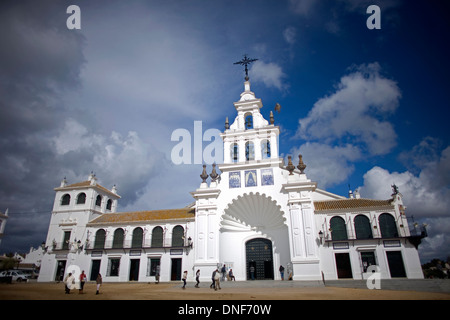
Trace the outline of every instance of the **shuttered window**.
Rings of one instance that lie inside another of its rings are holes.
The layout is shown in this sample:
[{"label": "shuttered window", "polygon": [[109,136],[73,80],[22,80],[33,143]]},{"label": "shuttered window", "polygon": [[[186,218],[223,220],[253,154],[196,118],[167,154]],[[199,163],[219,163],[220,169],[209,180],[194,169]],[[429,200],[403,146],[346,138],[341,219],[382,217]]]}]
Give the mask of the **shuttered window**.
[{"label": "shuttered window", "polygon": [[371,226],[369,218],[363,215],[357,215],[354,220],[355,231],[357,240],[358,239],[369,239],[373,238],[372,233]]},{"label": "shuttered window", "polygon": [[396,224],[395,219],[391,214],[388,213],[384,213],[379,216],[379,222],[382,238],[394,238],[398,237],[398,233]]},{"label": "shuttered window", "polygon": [[346,240],[348,239],[345,221],[343,218],[339,217],[333,217],[330,221],[330,225],[332,237],[332,240]]}]

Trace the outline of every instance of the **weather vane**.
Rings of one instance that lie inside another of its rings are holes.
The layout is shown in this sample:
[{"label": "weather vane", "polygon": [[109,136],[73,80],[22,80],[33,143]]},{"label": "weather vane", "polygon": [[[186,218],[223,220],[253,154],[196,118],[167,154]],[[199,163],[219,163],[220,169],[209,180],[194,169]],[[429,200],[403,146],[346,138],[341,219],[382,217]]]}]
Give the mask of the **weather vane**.
[{"label": "weather vane", "polygon": [[249,80],[248,73],[248,65],[253,62],[257,61],[259,59],[249,59],[247,56],[247,54],[244,54],[244,58],[240,61],[234,63],[235,65],[237,64],[244,65],[245,67],[245,73],[246,75],[245,80],[247,81]]}]

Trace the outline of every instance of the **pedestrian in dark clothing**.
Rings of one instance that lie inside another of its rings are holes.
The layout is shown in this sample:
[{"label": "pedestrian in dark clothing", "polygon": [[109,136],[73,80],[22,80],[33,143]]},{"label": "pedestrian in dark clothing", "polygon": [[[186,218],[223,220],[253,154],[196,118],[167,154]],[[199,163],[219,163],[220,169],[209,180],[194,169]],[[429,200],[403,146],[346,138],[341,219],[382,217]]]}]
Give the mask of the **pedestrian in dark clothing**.
[{"label": "pedestrian in dark clothing", "polygon": [[199,279],[200,275],[200,270],[198,269],[196,273],[196,280],[197,282],[195,286],[197,288],[199,288],[199,283],[200,283]]},{"label": "pedestrian in dark clothing", "polygon": [[281,264],[279,268],[279,269],[281,276],[281,280],[284,280],[284,270],[285,270],[283,266]]},{"label": "pedestrian in dark clothing", "polygon": [[218,272],[217,268],[216,270],[213,271],[212,276],[212,285],[211,283],[210,288],[215,289],[215,278],[216,272]]},{"label": "pedestrian in dark clothing", "polygon": [[183,273],[183,275],[182,280],[184,284],[182,288],[185,289],[186,284],[187,274],[188,273],[186,269]]}]

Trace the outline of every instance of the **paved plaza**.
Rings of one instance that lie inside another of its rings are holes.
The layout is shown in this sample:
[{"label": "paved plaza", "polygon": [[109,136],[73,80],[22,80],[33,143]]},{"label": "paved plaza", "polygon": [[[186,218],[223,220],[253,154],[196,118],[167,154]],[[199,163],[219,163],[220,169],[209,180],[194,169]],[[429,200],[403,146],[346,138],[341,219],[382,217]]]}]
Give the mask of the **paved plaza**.
[{"label": "paved plaza", "polygon": [[221,290],[216,291],[209,288],[210,283],[202,282],[199,289],[194,287],[195,283],[191,282],[187,283],[186,289],[182,289],[182,282],[150,283],[104,283],[101,288],[99,296],[95,294],[96,286],[94,282],[89,282],[85,285],[84,294],[79,294],[77,289],[68,294],[64,294],[64,285],[60,283],[39,283],[35,282],[25,283],[0,284],[0,300],[392,300],[450,300],[450,280],[406,280],[381,280],[381,290],[369,290],[366,285],[366,281],[344,280],[323,282],[319,281],[254,281],[230,282],[226,281],[221,283]]}]

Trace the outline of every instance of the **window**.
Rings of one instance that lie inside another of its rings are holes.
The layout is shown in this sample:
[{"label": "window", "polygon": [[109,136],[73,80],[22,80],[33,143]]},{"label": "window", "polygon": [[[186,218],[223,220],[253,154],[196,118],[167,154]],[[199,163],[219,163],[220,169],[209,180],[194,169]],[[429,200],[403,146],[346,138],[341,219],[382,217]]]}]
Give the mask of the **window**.
[{"label": "window", "polygon": [[77,202],[75,203],[80,204],[85,204],[86,200],[86,194],[84,193],[79,193],[81,194],[78,194],[77,198]]},{"label": "window", "polygon": [[94,249],[103,249],[105,244],[106,236],[106,232],[104,229],[100,229],[96,232],[94,244]]},{"label": "window", "polygon": [[70,196],[69,194],[65,194],[61,199],[61,204],[62,206],[66,205],[69,205],[70,203]]},{"label": "window", "polygon": [[120,258],[111,258],[108,260],[107,275],[112,277],[115,276],[119,276],[120,260]]},{"label": "window", "polygon": [[181,226],[177,226],[173,228],[172,235],[172,247],[179,247],[184,246],[184,228]]},{"label": "window", "polygon": [[262,158],[263,159],[267,159],[271,157],[270,142],[267,140],[263,140],[261,144]]},{"label": "window", "polygon": [[98,195],[96,199],[96,206],[100,206],[101,207],[102,200],[102,196],[100,195]]},{"label": "window", "polygon": [[247,161],[254,160],[255,158],[254,146],[253,142],[252,142],[248,141],[250,142],[246,142],[245,146],[246,158]]},{"label": "window", "polygon": [[398,234],[395,219],[391,214],[387,213],[384,213],[379,216],[379,222],[381,234],[382,238],[393,238],[398,237]]},{"label": "window", "polygon": [[68,250],[69,248],[70,241],[71,231],[64,231],[64,234],[62,248],[64,250]]},{"label": "window", "polygon": [[124,236],[124,230],[120,228],[119,228],[114,231],[113,239],[113,243],[112,248],[123,248]]},{"label": "window", "polygon": [[143,238],[143,229],[139,227],[133,230],[132,241],[132,248],[142,248]]},{"label": "window", "polygon": [[339,217],[333,217],[330,221],[330,225],[332,237],[332,240],[346,240],[348,239],[347,234],[345,221],[343,218]]},{"label": "window", "polygon": [[112,206],[112,200],[110,199],[108,199],[106,207],[107,210],[111,210]]},{"label": "window", "polygon": [[155,227],[152,232],[152,236],[151,247],[163,247],[163,228],[158,226],[159,227]]},{"label": "window", "polygon": [[354,222],[356,237],[358,239],[371,239],[373,238],[372,233],[371,226],[369,218],[363,215],[358,215],[354,218]]},{"label": "window", "polygon": [[147,270],[147,276],[156,276],[157,272],[159,273],[160,271],[160,258],[153,258],[149,257],[148,259]]},{"label": "window", "polygon": [[238,162],[239,160],[239,150],[238,145],[237,143],[233,143],[231,146],[230,153],[231,151],[231,161],[234,162]]},{"label": "window", "polygon": [[245,113],[245,129],[252,129],[253,127],[253,118],[251,113],[247,113],[246,115]]},{"label": "window", "polygon": [[372,251],[368,251],[366,252],[364,251],[360,253],[361,255],[361,260],[362,264],[363,272],[367,272],[367,270],[370,266],[375,265],[376,265],[375,254],[376,253]]}]

